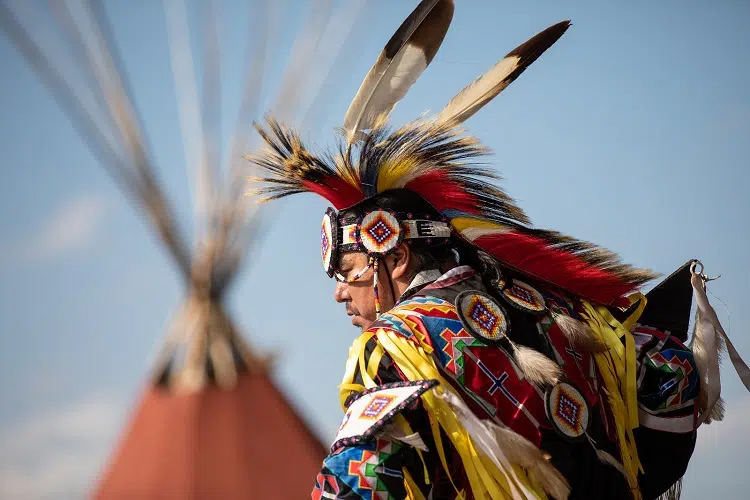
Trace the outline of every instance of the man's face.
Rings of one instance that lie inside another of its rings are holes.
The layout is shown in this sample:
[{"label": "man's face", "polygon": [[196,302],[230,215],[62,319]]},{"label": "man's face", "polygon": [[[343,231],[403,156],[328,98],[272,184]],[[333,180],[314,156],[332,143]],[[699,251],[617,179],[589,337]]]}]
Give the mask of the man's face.
[{"label": "man's face", "polygon": [[[370,268],[356,282],[348,283],[336,282],[336,287],[334,293],[334,298],[337,302],[346,304],[346,313],[352,317],[351,323],[365,331],[376,319],[375,300],[373,285],[374,270]],[[351,278],[367,266],[368,258],[364,252],[346,252],[339,257],[338,272],[347,279]],[[388,310],[394,304],[387,281],[386,269],[380,269],[379,296],[382,311]]]}]

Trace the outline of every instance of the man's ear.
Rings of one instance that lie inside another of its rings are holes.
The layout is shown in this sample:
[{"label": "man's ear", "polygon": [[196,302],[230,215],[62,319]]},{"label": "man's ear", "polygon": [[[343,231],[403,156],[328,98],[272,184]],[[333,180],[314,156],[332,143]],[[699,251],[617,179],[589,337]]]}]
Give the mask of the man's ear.
[{"label": "man's ear", "polygon": [[391,271],[393,280],[406,276],[409,267],[411,256],[411,250],[409,245],[405,243],[401,243],[389,256],[392,261],[392,267]]}]

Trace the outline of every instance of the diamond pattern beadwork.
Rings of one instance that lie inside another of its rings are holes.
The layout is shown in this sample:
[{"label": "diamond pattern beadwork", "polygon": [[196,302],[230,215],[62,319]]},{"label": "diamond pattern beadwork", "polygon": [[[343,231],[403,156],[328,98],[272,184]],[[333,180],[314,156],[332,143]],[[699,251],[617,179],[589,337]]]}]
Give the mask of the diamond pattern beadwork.
[{"label": "diamond pattern beadwork", "polygon": [[463,324],[469,333],[480,341],[489,341],[493,343],[502,339],[508,331],[508,320],[502,307],[485,294],[477,291],[467,291],[457,297],[457,308]]},{"label": "diamond pattern beadwork", "polygon": [[545,301],[541,293],[529,285],[514,279],[511,285],[503,290],[503,296],[510,304],[522,310],[538,313],[545,311],[546,307]]},{"label": "diamond pattern beadwork", "polygon": [[374,240],[381,244],[393,235],[393,232],[386,222],[379,218],[375,223],[368,228],[367,231]]},{"label": "diamond pattern beadwork", "polygon": [[470,317],[475,320],[477,324],[481,327],[488,337],[493,338],[497,336],[497,332],[495,330],[495,326],[500,318],[486,307],[478,296],[473,302],[471,308]]},{"label": "diamond pattern beadwork", "polygon": [[581,437],[585,433],[588,426],[589,416],[589,412],[587,403],[583,395],[573,386],[567,383],[562,382],[551,388],[547,400],[547,410],[549,414],[551,422],[556,431],[566,437],[573,439]]},{"label": "diamond pattern beadwork", "polygon": [[368,252],[383,254],[391,250],[397,246],[400,240],[401,234],[401,228],[399,223],[395,216],[385,211],[375,211],[366,215],[360,224],[359,233],[361,244],[366,248]]},{"label": "diamond pattern beadwork", "polygon": [[336,215],[330,208],[324,216],[321,227],[321,256],[324,269],[329,276],[332,276],[333,270],[333,262],[335,259],[336,241],[334,232],[336,227]]}]

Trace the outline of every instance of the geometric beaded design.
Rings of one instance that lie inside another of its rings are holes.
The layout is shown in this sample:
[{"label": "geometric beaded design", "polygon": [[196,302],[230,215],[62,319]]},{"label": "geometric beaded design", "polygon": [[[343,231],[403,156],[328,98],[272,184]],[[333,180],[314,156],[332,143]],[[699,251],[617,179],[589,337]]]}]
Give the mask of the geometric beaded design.
[{"label": "geometric beaded design", "polygon": [[589,419],[589,410],[587,402],[581,392],[569,383],[561,382],[548,390],[546,401],[546,410],[553,428],[563,437],[570,440],[576,440],[584,435],[588,427]]},{"label": "geometric beaded design", "polygon": [[499,326],[503,324],[503,318],[491,310],[481,297],[475,296],[472,301],[470,307],[469,317],[476,322],[476,324],[481,330],[485,337],[494,340],[500,337],[500,330]]},{"label": "geometric beaded design", "polygon": [[366,248],[368,252],[383,254],[396,247],[400,241],[401,233],[401,228],[398,219],[388,212],[379,210],[370,213],[365,216],[359,226],[359,233],[362,245]]},{"label": "geometric beaded design", "polygon": [[385,411],[388,406],[395,398],[394,396],[377,396],[365,407],[360,416],[360,418],[370,420],[377,420]]},{"label": "geometric beaded design", "polygon": [[545,311],[546,306],[545,301],[541,293],[529,285],[523,282],[514,279],[511,285],[503,290],[503,296],[510,304],[515,306],[520,309],[525,311],[537,313]]},{"label": "geometric beaded design", "polygon": [[501,306],[494,301],[490,296],[475,290],[460,293],[456,298],[457,311],[465,329],[481,341],[487,341],[492,344],[497,342],[506,336],[509,327],[507,316]]},{"label": "geometric beaded design", "polygon": [[333,209],[329,208],[324,215],[321,227],[321,256],[324,269],[327,274],[332,278],[335,265],[335,261],[337,257],[337,245],[338,247],[337,236],[338,227],[336,214]]},{"label": "geometric beaded design", "polygon": [[391,424],[396,416],[416,401],[423,394],[439,384],[438,380],[417,380],[388,383],[382,384],[352,395],[344,402],[347,409],[342,423],[331,447],[331,453],[342,447],[348,447],[357,445],[370,441],[373,436],[377,436],[384,428]]}]

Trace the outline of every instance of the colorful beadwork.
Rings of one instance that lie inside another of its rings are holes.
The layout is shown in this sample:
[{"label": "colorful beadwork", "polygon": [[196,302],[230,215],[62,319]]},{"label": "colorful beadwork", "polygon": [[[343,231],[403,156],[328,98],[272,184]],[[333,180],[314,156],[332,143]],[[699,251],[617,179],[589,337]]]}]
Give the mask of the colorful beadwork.
[{"label": "colorful beadwork", "polygon": [[494,345],[466,328],[460,318],[458,309],[449,301],[432,296],[417,295],[400,303],[397,307],[383,314],[367,331],[373,333],[379,332],[398,335],[412,342],[431,346],[438,363],[445,373],[467,397],[486,411],[489,418],[508,426],[534,443],[538,445],[541,438],[539,427],[547,422],[543,396],[527,380],[520,378],[511,356],[503,345],[508,339],[503,338]]},{"label": "colorful beadwork", "polygon": [[395,398],[394,396],[377,396],[366,406],[360,415],[360,418],[364,419],[377,420],[388,406]]},{"label": "colorful beadwork", "polygon": [[588,427],[589,419],[589,408],[586,400],[582,393],[570,383],[560,382],[548,390],[546,396],[546,409],[551,424],[554,430],[563,437],[570,440],[578,440],[584,435]]},{"label": "colorful beadwork", "polygon": [[[325,459],[323,469],[327,474],[318,478],[317,483],[323,486],[315,488],[324,491],[337,490],[342,491],[335,496],[321,495],[317,498],[355,498],[363,500],[395,500],[400,497],[394,496],[389,490],[383,475],[394,476],[400,484],[403,480],[403,473],[399,470],[388,467],[388,463],[402,451],[402,445],[394,442],[381,439],[374,439],[356,446],[344,448],[330,455]],[[336,484],[331,484],[325,475],[330,475],[336,477]],[[312,498],[316,498],[315,489]]]},{"label": "colorful beadwork", "polygon": [[694,430],[697,425],[697,409],[695,404],[700,392],[700,380],[693,353],[677,338],[662,330],[638,324],[634,330],[636,354],[638,401],[639,405],[639,423],[644,427],[663,431],[684,433]]},{"label": "colorful beadwork", "polygon": [[342,447],[351,446],[367,442],[393,421],[396,415],[408,407],[423,394],[438,384],[438,380],[417,380],[383,384],[363,391],[347,401],[348,407],[342,423],[331,447],[332,452]]},{"label": "colorful beadwork", "polygon": [[[367,265],[359,271],[351,278],[347,278],[337,272],[334,272],[334,276],[336,280],[345,283],[352,283],[360,279],[367,271],[367,270],[376,265],[376,258],[373,256],[369,256]],[[377,269],[374,271],[377,272]]]},{"label": "colorful beadwork", "polygon": [[540,313],[546,310],[545,300],[541,293],[531,286],[523,282],[517,280],[513,280],[510,286],[503,289],[503,297],[512,305],[527,312]]},{"label": "colorful beadwork", "polygon": [[471,290],[459,294],[456,299],[457,310],[464,326],[472,335],[488,344],[495,344],[507,334],[509,321],[507,315],[501,306],[488,295],[482,292]]},{"label": "colorful beadwork", "polygon": [[331,277],[333,276],[337,251],[337,221],[336,214],[333,210],[329,208],[324,215],[321,228],[321,255],[325,272]]},{"label": "colorful beadwork", "polygon": [[[316,477],[315,484],[311,496],[312,500],[322,500],[328,498],[355,498],[354,494],[351,489],[341,483],[337,476],[332,473],[328,474],[324,473],[324,471],[328,472],[328,468],[324,468]],[[342,485],[352,496],[346,497],[340,495],[342,492]]]},{"label": "colorful beadwork", "polygon": [[393,214],[381,210],[377,210],[369,213],[364,216],[360,224],[359,234],[360,242],[368,252],[375,253],[384,254],[395,248],[400,243],[402,236],[401,226],[398,220]]},{"label": "colorful beadwork", "polygon": [[380,259],[377,257],[375,257],[375,261],[373,264],[373,271],[374,275],[372,286],[372,290],[375,297],[375,314],[380,317],[380,293],[378,290],[378,270],[380,267]]}]

